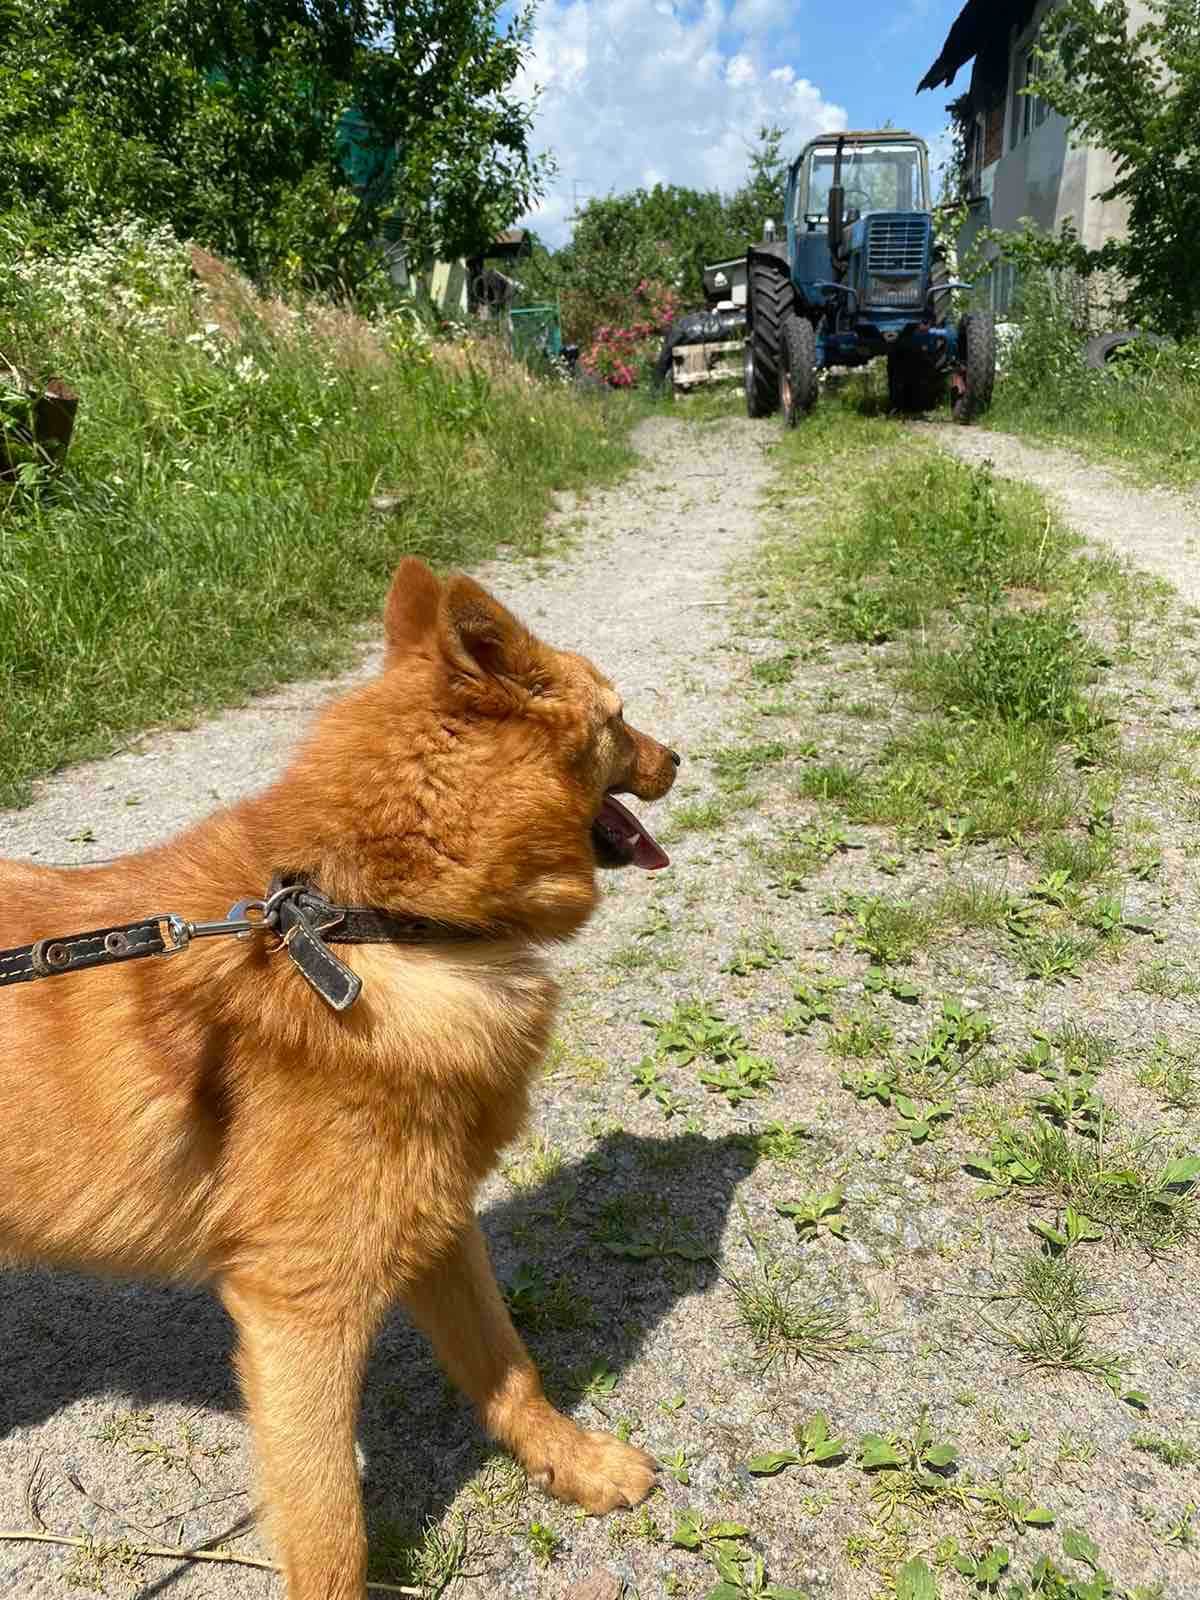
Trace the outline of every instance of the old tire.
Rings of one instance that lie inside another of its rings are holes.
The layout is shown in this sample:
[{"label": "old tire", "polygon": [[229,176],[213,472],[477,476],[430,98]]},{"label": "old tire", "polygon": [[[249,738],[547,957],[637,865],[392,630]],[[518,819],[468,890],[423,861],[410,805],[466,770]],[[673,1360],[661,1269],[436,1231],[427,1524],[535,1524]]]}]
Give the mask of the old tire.
[{"label": "old tire", "polygon": [[889,352],[887,359],[889,410],[902,414],[920,414],[938,408],[945,399],[945,374],[918,356]]},{"label": "old tire", "polygon": [[1162,336],[1137,329],[1130,329],[1101,334],[1090,338],[1084,346],[1083,359],[1085,367],[1095,370],[1103,369],[1120,351],[1131,345],[1140,343],[1155,348],[1163,348],[1171,342]]},{"label": "old tire", "polygon": [[779,407],[779,378],[781,355],[781,331],[784,318],[791,308],[792,288],[789,276],[782,265],[778,269],[751,259],[748,275],[750,326],[746,343],[744,369],[747,412],[752,419],[771,415]]},{"label": "old tire", "polygon": [[954,378],[952,413],[956,421],[966,424],[983,414],[990,405],[994,386],[996,346],[994,318],[991,313],[969,312],[961,319],[958,327],[959,359]]},{"label": "old tire", "polygon": [[811,322],[790,311],[783,320],[779,388],[779,400],[786,426],[794,427],[803,415],[811,411],[817,397],[817,356],[815,331]]}]

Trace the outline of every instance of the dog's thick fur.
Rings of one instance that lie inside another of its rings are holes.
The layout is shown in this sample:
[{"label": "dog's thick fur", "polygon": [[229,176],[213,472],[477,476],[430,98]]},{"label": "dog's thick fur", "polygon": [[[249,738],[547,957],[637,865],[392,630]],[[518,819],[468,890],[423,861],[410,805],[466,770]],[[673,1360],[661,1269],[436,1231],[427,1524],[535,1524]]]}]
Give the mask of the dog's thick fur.
[{"label": "dog's thick fur", "polygon": [[675,777],[672,753],[624,724],[618,695],[587,660],[545,647],[469,578],[438,579],[418,560],[397,569],[384,613],[388,651],[381,676],[327,709],[278,783],[163,845],[103,867],[59,871],[0,861],[0,948],[173,910],[195,919],[221,918],[234,900],[263,891],[274,869],[306,874],[330,899],[474,925],[488,937],[462,944],[337,947],[364,980],[361,1000],[340,1017],[325,1006],[268,937],[205,941],[179,956],[78,973],[0,991],[0,1257],[211,1282],[237,1325],[239,1369],[259,1453],[269,1528],[291,1600],[362,1600],[367,1557],[354,1440],[362,1373],[373,1336],[392,1302],[402,1300],[492,1434],[516,1455],[539,1486],[594,1513],[638,1502],[654,1481],[651,1458],[607,1435],[584,1432],[550,1406],[498,1292],[474,1213],[474,1192],[525,1118],[529,1080],[547,1044],[556,996],[538,947],[579,930],[597,900],[591,827],[608,790],[659,799]]}]

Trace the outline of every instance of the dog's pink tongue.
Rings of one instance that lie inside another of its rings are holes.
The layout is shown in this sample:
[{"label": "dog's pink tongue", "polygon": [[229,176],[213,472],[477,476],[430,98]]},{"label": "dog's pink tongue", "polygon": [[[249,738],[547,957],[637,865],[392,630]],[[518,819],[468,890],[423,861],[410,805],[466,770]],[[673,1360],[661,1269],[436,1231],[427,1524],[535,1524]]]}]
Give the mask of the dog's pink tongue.
[{"label": "dog's pink tongue", "polygon": [[633,863],[644,870],[658,870],[669,865],[669,857],[634,815],[623,805],[611,795],[606,794],[600,815],[607,825],[631,843],[633,848]]}]

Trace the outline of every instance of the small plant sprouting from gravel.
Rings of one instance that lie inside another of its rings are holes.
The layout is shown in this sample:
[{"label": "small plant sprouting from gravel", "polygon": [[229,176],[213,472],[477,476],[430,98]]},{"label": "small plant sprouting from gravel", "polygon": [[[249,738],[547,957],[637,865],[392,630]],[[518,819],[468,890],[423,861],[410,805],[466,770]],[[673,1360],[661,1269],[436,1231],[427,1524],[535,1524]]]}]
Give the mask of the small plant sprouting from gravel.
[{"label": "small plant sprouting from gravel", "polygon": [[989,1152],[968,1158],[967,1169],[986,1180],[979,1193],[982,1198],[1001,1199],[1023,1194],[1030,1199],[1043,1197],[1074,1206],[1077,1211],[1104,1227],[1118,1240],[1161,1251],[1175,1248],[1195,1238],[1198,1223],[1196,1185],[1200,1177],[1200,1157],[1165,1156],[1158,1141],[1148,1137],[1096,1138],[1055,1124],[1036,1114],[1019,1124],[1002,1121],[995,1126]]},{"label": "small plant sprouting from gravel", "polygon": [[393,1521],[373,1528],[370,1549],[370,1575],[373,1581],[409,1584],[423,1593],[442,1594],[461,1577],[467,1576],[466,1566],[470,1552],[470,1531],[468,1517],[454,1513],[442,1524],[431,1522],[418,1534]]},{"label": "small plant sprouting from gravel", "polygon": [[567,1331],[590,1326],[593,1320],[592,1309],[587,1299],[574,1290],[570,1280],[564,1276],[550,1280],[540,1266],[524,1264],[516,1269],[507,1286],[506,1298],[514,1321],[529,1329],[552,1328]]},{"label": "small plant sprouting from gravel", "polygon": [[917,952],[925,947],[935,924],[932,908],[914,900],[896,900],[880,895],[845,893],[830,903],[829,913],[843,919],[843,926],[834,937],[835,946],[847,943],[855,950],[867,955],[875,965],[882,967],[910,963]]},{"label": "small plant sprouting from gravel", "polygon": [[1011,1288],[994,1293],[993,1304],[1005,1303],[1010,1307],[1008,1319],[1001,1323],[981,1314],[985,1326],[1024,1362],[1036,1370],[1066,1370],[1101,1379],[1117,1397],[1139,1408],[1149,1403],[1143,1392],[1127,1386],[1128,1361],[1092,1342],[1089,1323],[1097,1317],[1110,1316],[1120,1309],[1097,1300],[1088,1271],[1080,1257],[1071,1251],[1026,1252],[1016,1262]]},{"label": "small plant sprouting from gravel", "polygon": [[827,1047],[831,1055],[851,1059],[865,1059],[883,1054],[893,1041],[893,1030],[886,1019],[870,1008],[863,1008],[842,1016],[829,1031]]},{"label": "small plant sprouting from gravel", "polygon": [[1193,998],[1200,995],[1200,976],[1188,965],[1176,959],[1157,958],[1144,961],[1140,966],[1135,977],[1135,987],[1145,993],[1171,1000]]},{"label": "small plant sprouting from gravel", "polygon": [[884,1469],[907,1472],[919,1480],[946,1473],[953,1468],[958,1456],[957,1447],[950,1441],[937,1439],[928,1418],[928,1409],[923,1406],[912,1434],[866,1434],[860,1442],[857,1454],[858,1462],[864,1472],[872,1472]]},{"label": "small plant sprouting from gravel", "polygon": [[745,1045],[740,1030],[726,1021],[718,1010],[702,999],[678,1004],[670,1018],[664,1019],[646,1016],[641,1021],[653,1031],[658,1052],[676,1065],[684,1066],[699,1059],[719,1061],[732,1059]]},{"label": "small plant sprouting from gravel", "polygon": [[800,1199],[777,1203],[776,1210],[793,1221],[798,1236],[802,1238],[815,1238],[825,1232],[844,1239],[846,1223],[843,1215],[844,1197],[840,1186],[821,1193],[807,1195]]},{"label": "small plant sprouting from gravel", "polygon": [[688,1104],[663,1077],[655,1060],[646,1055],[630,1077],[638,1099],[653,1098],[667,1120],[680,1115],[686,1115],[689,1109]]},{"label": "small plant sprouting from gravel", "polygon": [[790,682],[794,676],[797,652],[791,651],[781,655],[765,658],[753,663],[750,670],[750,676],[754,682],[772,686],[778,686]]},{"label": "small plant sprouting from gravel", "polygon": [[849,1450],[842,1439],[831,1436],[827,1417],[819,1412],[793,1430],[797,1448],[763,1454],[750,1459],[747,1463],[747,1469],[753,1476],[773,1476],[790,1466],[829,1466],[838,1464],[846,1459]]},{"label": "small plant sprouting from gravel", "polygon": [[860,1336],[855,1335],[845,1314],[813,1294],[801,1269],[769,1258],[759,1244],[754,1268],[739,1278],[728,1280],[734,1295],[739,1322],[749,1336],[758,1366],[764,1371],[776,1364],[814,1366],[839,1360],[862,1344]]},{"label": "small plant sprouting from gravel", "polygon": [[788,952],[783,948],[778,939],[770,930],[764,930],[755,937],[742,942],[724,969],[734,976],[746,976],[757,972],[769,970],[789,958]]},{"label": "small plant sprouting from gravel", "polygon": [[1029,1224],[1030,1229],[1041,1239],[1052,1254],[1066,1251],[1081,1243],[1101,1241],[1105,1236],[1104,1229],[1068,1204],[1063,1217],[1057,1218],[1053,1224],[1043,1219],[1032,1220]]},{"label": "small plant sprouting from gravel", "polygon": [[535,1135],[527,1141],[503,1167],[504,1177],[516,1188],[525,1189],[544,1186],[559,1173],[563,1165],[563,1154],[542,1136]]},{"label": "small plant sprouting from gravel", "polygon": [[[740,1028],[728,1022],[704,1000],[679,1004],[668,1020],[645,1015],[642,1022],[654,1031],[659,1057],[674,1066],[697,1064],[699,1081],[707,1090],[722,1095],[732,1107],[765,1093],[775,1081],[776,1069],[772,1062],[750,1050]],[[663,1099],[654,1062],[647,1057],[634,1075],[640,1098],[651,1092],[670,1116],[677,1107]]]},{"label": "small plant sprouting from gravel", "polygon": [[1177,1469],[1200,1466],[1200,1447],[1183,1440],[1164,1437],[1145,1432],[1133,1435],[1130,1443],[1134,1449],[1151,1456],[1167,1467]]},{"label": "small plant sprouting from gravel", "polygon": [[799,1158],[812,1137],[811,1131],[803,1125],[772,1122],[748,1138],[748,1142],[757,1154],[769,1160],[784,1163],[794,1162]]},{"label": "small plant sprouting from gravel", "polygon": [[1190,1112],[1200,1108],[1200,1048],[1175,1049],[1167,1038],[1160,1036],[1155,1039],[1150,1058],[1141,1064],[1136,1071],[1136,1082],[1154,1095],[1164,1109]]},{"label": "small plant sprouting from gravel", "polygon": [[810,877],[838,855],[862,848],[861,841],[852,838],[838,820],[819,819],[802,827],[788,827],[780,831],[769,845],[754,845],[752,849],[767,871],[769,887],[781,898],[785,899],[802,890]]},{"label": "small plant sprouting from gravel", "polygon": [[710,762],[719,787],[726,793],[739,794],[746,790],[753,778],[771,766],[783,760],[787,753],[787,746],[780,740],[747,746],[731,746],[718,750],[711,755]]},{"label": "small plant sprouting from gravel", "polygon": [[1078,979],[1081,975],[1081,969],[1097,948],[1095,940],[1060,934],[1030,935],[1020,947],[1020,954],[1027,977],[1049,983],[1062,983],[1068,978]]},{"label": "small plant sprouting from gravel", "polygon": [[559,1554],[563,1546],[563,1539],[549,1524],[534,1519],[529,1525],[525,1533],[526,1543],[537,1564],[543,1566],[549,1565]]},{"label": "small plant sprouting from gravel", "polygon": [[738,808],[727,796],[681,802],[672,807],[666,827],[661,830],[661,837],[668,843],[672,843],[687,833],[715,831],[723,827]]},{"label": "small plant sprouting from gravel", "polygon": [[699,1082],[709,1091],[723,1096],[730,1106],[737,1106],[746,1100],[758,1097],[774,1084],[776,1076],[774,1064],[760,1056],[745,1052],[736,1054],[731,1060],[700,1070]]},{"label": "small plant sprouting from gravel", "polygon": [[794,1003],[780,1020],[781,1029],[786,1033],[806,1032],[815,1021],[832,1022],[834,1014],[831,996],[846,987],[846,979],[827,976],[805,976],[792,987]]},{"label": "small plant sprouting from gravel", "polygon": [[768,1580],[766,1566],[762,1557],[751,1552],[744,1542],[750,1535],[750,1528],[735,1522],[706,1522],[697,1512],[683,1511],[672,1536],[672,1544],[678,1548],[699,1553],[712,1564],[720,1580],[709,1592],[710,1600],[808,1600],[802,1591]]}]

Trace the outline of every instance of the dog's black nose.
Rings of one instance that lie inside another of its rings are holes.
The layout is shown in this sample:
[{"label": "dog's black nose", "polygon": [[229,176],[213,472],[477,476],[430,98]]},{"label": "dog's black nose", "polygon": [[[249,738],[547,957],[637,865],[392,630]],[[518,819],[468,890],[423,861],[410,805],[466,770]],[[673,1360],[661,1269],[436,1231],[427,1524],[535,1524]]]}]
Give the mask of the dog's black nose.
[{"label": "dog's black nose", "polygon": [[668,750],[668,754],[674,765],[677,769],[681,764],[681,757],[675,750]]}]

